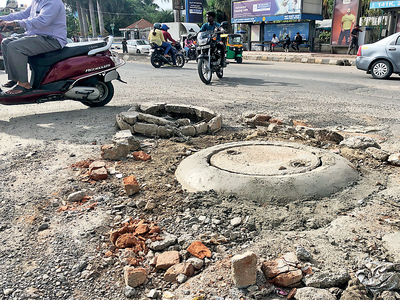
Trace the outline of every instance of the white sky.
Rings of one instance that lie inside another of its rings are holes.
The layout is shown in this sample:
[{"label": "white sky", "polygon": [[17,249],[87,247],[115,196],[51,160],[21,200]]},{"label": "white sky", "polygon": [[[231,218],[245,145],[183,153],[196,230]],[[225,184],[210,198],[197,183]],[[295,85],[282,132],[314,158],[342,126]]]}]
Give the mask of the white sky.
[{"label": "white sky", "polygon": [[[159,0],[155,0],[155,3],[159,5],[162,9],[166,10],[168,9],[172,9],[172,1],[170,0],[165,1]],[[29,0],[18,0],[18,4],[26,4],[28,5],[33,1]],[[7,0],[0,0],[0,7],[5,7]]]}]

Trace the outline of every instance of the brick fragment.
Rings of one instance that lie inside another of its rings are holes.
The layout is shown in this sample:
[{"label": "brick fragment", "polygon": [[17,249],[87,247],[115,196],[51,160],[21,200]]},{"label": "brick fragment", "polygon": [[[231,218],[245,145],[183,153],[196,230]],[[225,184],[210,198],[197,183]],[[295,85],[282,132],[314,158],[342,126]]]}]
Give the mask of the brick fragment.
[{"label": "brick fragment", "polygon": [[251,252],[247,252],[240,255],[236,255],[232,258],[231,263],[232,278],[234,282],[238,288],[243,288],[252,285],[256,284],[257,264],[257,255]]},{"label": "brick fragment", "polygon": [[205,257],[211,258],[211,252],[202,242],[198,241],[194,241],[187,249],[188,252],[194,256],[200,259],[202,259]]},{"label": "brick fragment", "polygon": [[168,251],[166,252],[164,252],[157,257],[156,268],[159,269],[166,270],[170,268],[172,266],[180,263],[179,251]]},{"label": "brick fragment", "polygon": [[125,284],[133,288],[139,286],[144,283],[147,277],[147,270],[143,268],[135,268],[127,266],[125,267],[124,268],[124,274]]},{"label": "brick fragment", "polygon": [[186,262],[184,263],[180,263],[170,267],[166,272],[164,275],[164,280],[168,282],[172,282],[176,281],[177,276],[181,274],[183,274],[188,278],[192,276],[194,272],[194,268],[192,264]]},{"label": "brick fragment", "polygon": [[127,195],[129,196],[139,192],[140,188],[138,183],[134,175],[130,175],[132,176],[125,177],[123,180],[125,190]]},{"label": "brick fragment", "polygon": [[91,179],[96,181],[100,180],[104,180],[107,179],[108,176],[107,171],[105,167],[100,168],[96,169],[95,169],[90,172],[90,177]]},{"label": "brick fragment", "polygon": [[151,160],[151,156],[142,151],[135,151],[137,152],[133,152],[132,154],[135,160],[140,161],[138,160],[143,161]]}]

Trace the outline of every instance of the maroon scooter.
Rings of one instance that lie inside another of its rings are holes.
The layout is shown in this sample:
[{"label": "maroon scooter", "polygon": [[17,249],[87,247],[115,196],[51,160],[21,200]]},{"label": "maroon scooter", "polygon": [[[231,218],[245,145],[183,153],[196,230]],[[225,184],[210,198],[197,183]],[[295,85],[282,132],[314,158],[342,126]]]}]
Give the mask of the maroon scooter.
[{"label": "maroon scooter", "polygon": [[114,88],[111,80],[118,80],[124,83],[121,79],[116,69],[124,65],[125,61],[118,57],[116,53],[110,51],[114,37],[110,36],[101,41],[77,43],[69,43],[63,49],[30,57],[28,60],[31,72],[31,77],[30,82],[33,90],[20,96],[16,95],[10,96],[0,92],[0,104],[9,105],[40,103],[52,101],[69,100],[76,100],[90,107],[98,107],[103,106],[110,102],[114,94]]}]

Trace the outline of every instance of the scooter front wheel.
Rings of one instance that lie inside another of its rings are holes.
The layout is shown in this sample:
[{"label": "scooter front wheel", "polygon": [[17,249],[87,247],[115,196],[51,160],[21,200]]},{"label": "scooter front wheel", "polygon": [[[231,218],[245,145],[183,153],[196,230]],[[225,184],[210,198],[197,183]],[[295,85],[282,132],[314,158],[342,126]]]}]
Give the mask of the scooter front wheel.
[{"label": "scooter front wheel", "polygon": [[100,94],[100,95],[97,99],[91,100],[82,100],[81,102],[85,105],[89,106],[90,107],[100,107],[105,105],[109,103],[113,97],[114,93],[114,88],[112,83],[110,82],[105,82],[99,81],[95,87],[99,90]]},{"label": "scooter front wheel", "polygon": [[198,73],[200,78],[202,82],[206,84],[210,84],[212,77],[212,72],[211,68],[209,68],[208,64],[208,60],[202,58],[198,60]]},{"label": "scooter front wheel", "polygon": [[184,56],[182,55],[178,55],[176,58],[176,63],[178,67],[182,68],[184,66],[185,62]]}]

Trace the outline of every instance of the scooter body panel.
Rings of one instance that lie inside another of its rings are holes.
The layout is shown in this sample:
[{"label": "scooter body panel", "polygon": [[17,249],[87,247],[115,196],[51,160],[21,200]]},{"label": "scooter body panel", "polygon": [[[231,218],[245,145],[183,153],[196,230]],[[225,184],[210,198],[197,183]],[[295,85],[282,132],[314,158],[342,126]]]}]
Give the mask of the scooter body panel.
[{"label": "scooter body panel", "polygon": [[55,64],[46,74],[41,83],[41,85],[49,84],[49,83],[62,80],[80,78],[80,77],[90,75],[90,73],[96,73],[102,70],[106,70],[111,68],[115,66],[114,62],[110,58],[109,56],[79,56],[66,59]]}]

